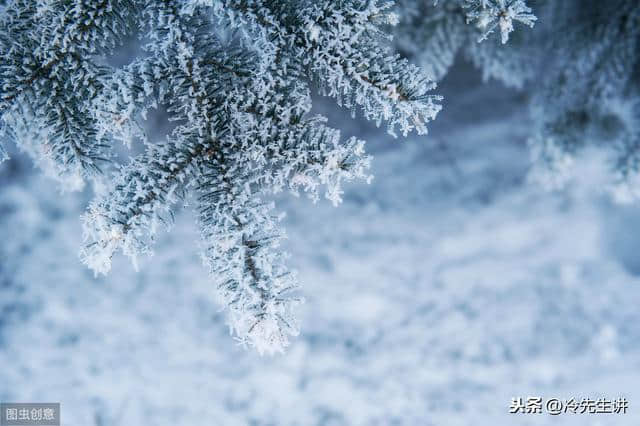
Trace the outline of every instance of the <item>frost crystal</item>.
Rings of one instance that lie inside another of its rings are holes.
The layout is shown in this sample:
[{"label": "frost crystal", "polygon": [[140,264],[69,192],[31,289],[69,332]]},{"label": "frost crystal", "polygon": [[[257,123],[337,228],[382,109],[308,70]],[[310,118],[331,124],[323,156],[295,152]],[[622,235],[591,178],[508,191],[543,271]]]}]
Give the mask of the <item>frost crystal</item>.
[{"label": "frost crystal", "polygon": [[483,32],[478,41],[484,41],[498,26],[500,30],[502,43],[505,44],[509,39],[509,34],[514,30],[513,25],[513,20],[518,21],[532,28],[537,18],[531,13],[532,11],[523,0],[467,0],[464,6],[470,9],[467,13],[467,21],[476,23],[477,27]]}]

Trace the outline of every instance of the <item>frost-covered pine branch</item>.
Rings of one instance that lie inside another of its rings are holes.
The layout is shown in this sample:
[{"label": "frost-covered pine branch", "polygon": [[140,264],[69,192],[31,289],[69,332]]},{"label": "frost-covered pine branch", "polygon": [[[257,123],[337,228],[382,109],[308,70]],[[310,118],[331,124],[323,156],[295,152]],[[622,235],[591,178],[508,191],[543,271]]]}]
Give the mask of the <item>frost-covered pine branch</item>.
[{"label": "frost-covered pine branch", "polygon": [[[310,116],[312,83],[350,109],[360,108],[367,119],[386,123],[390,131],[426,133],[426,124],[439,112],[438,97],[430,94],[434,84],[417,68],[391,52],[382,28],[395,20],[389,4],[372,1],[189,1],[113,0],[95,1],[8,1],[2,15],[0,38],[3,55],[1,119],[21,149],[30,153],[43,168],[63,181],[64,189],[102,173],[96,196],[82,219],[86,244],[80,258],[98,274],[108,274],[116,251],[133,259],[150,254],[158,229],[171,223],[176,204],[194,202],[201,238],[202,257],[214,280],[218,296],[229,311],[229,327],[238,340],[263,352],[281,351],[299,330],[293,310],[300,301],[295,274],[288,270],[280,243],[285,235],[270,197],[281,191],[304,192],[315,202],[322,194],[334,204],[341,202],[342,182],[367,178],[370,159],[364,152],[364,142],[353,138],[345,140],[320,117]],[[105,57],[114,54],[115,48],[136,33],[144,44],[144,54],[122,67],[108,66]],[[163,107],[175,126],[165,140],[155,140],[144,129],[148,111]],[[143,152],[127,162],[119,163],[114,154],[116,143],[140,144]]]},{"label": "frost-covered pine branch", "polygon": [[466,10],[467,23],[474,23],[480,30],[482,34],[478,41],[486,40],[489,35],[498,27],[500,31],[502,45],[508,42],[510,33],[514,31],[513,21],[519,22],[527,26],[532,27],[537,19],[531,12],[532,11],[523,0],[466,0],[463,6]]},{"label": "frost-covered pine branch", "polygon": [[[531,48],[530,40],[533,35],[530,31],[515,30],[514,22],[532,28],[537,20],[530,7],[522,0],[399,0],[399,8],[401,24],[396,27],[395,36],[398,49],[414,60],[436,80],[443,78],[458,54],[462,53],[482,71],[484,79],[496,78],[513,87],[521,87],[532,75],[535,70],[531,65],[537,56]],[[489,37],[498,29],[499,37]]]},{"label": "frost-covered pine branch", "polygon": [[638,77],[640,61],[640,4],[632,0],[601,1],[562,1],[551,6],[553,21],[551,25],[555,36],[549,38],[550,43],[543,45],[546,51],[554,53],[547,60],[543,79],[534,94],[532,107],[535,127],[535,132],[531,140],[536,168],[535,173],[547,183],[555,186],[560,185],[570,176],[569,169],[575,157],[587,146],[596,146],[611,158],[611,167],[617,178],[618,195],[633,199],[640,195],[639,183],[640,145],[640,88]]},{"label": "frost-covered pine branch", "polygon": [[[556,189],[573,176],[572,167],[584,148],[596,146],[610,162],[616,194],[625,199],[637,199],[640,195],[640,133],[639,70],[640,4],[632,0],[596,1],[569,0],[556,2],[547,0],[452,0],[426,1],[401,0],[399,10],[402,24],[396,27],[396,46],[402,53],[416,61],[436,80],[443,78],[460,52],[481,70],[484,78],[495,78],[512,87],[530,89],[530,107],[533,124],[530,141],[533,163],[532,178]],[[533,30],[518,30],[517,26],[533,26]]]},{"label": "frost-covered pine branch", "polygon": [[86,178],[100,170],[100,164],[110,157],[108,142],[97,135],[96,122],[91,113],[90,100],[102,91],[102,79],[107,71],[91,58],[97,54],[111,52],[120,42],[120,36],[128,31],[134,6],[127,0],[92,1],[14,0],[6,5],[0,17],[0,38],[2,95],[0,99],[0,110],[2,118],[19,147],[31,155],[46,173],[76,187]]},{"label": "frost-covered pine branch", "polygon": [[249,42],[257,44],[263,53],[264,67],[289,68],[293,71],[307,76],[317,83],[323,94],[336,98],[339,104],[354,111],[360,107],[365,117],[379,124],[383,121],[387,122],[389,132],[393,134],[397,126],[404,135],[413,130],[422,133],[426,133],[426,123],[432,120],[441,108],[437,103],[439,98],[430,94],[434,86],[421,70],[391,52],[384,42],[388,37],[381,29],[381,25],[395,24],[398,17],[390,10],[392,3],[388,2],[364,0],[334,1],[329,0],[311,1],[222,0],[213,2],[215,11],[230,27],[246,34]]}]

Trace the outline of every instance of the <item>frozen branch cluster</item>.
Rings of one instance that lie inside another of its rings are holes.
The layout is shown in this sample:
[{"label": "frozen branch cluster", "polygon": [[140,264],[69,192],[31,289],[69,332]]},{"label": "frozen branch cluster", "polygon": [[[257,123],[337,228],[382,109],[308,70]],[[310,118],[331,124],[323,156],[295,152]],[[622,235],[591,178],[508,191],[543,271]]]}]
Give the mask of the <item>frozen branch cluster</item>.
[{"label": "frozen branch cluster", "polygon": [[498,27],[500,31],[502,45],[509,41],[509,34],[514,31],[513,22],[517,21],[527,26],[533,27],[537,17],[531,13],[532,9],[527,6],[523,0],[467,0],[463,6],[468,9],[466,14],[468,23],[473,22],[483,32],[478,41],[486,40],[489,35]]},{"label": "frozen branch cluster", "polygon": [[[538,19],[523,0],[399,0],[399,6],[401,21],[396,30],[396,43],[399,49],[416,60],[434,79],[439,80],[446,74],[458,54],[463,52],[483,73],[484,78],[498,78],[510,86],[521,87],[531,75],[531,70],[528,66],[528,41],[531,36],[529,31],[515,31],[516,38],[510,36],[514,31],[514,21],[532,28]],[[488,37],[498,29],[499,38]]]},{"label": "frozen branch cluster", "polygon": [[[510,87],[527,90],[532,128],[530,143],[533,161],[532,176],[534,181],[552,188],[559,188],[575,177],[577,160],[586,147],[596,147],[610,165],[610,180],[617,196],[627,201],[640,198],[640,93],[640,3],[633,0],[600,1],[596,0],[438,0],[399,0],[400,23],[395,30],[397,48],[417,63],[437,81],[444,77],[458,55],[462,54],[481,71],[484,79],[495,78]],[[536,28],[519,30],[518,26],[532,26]],[[490,37],[498,31],[501,37]]]},{"label": "frozen branch cluster", "polygon": [[128,32],[132,10],[126,0],[109,2],[108,6],[102,2],[84,1],[70,2],[38,0],[16,0],[8,3],[2,10],[0,35],[2,96],[0,100],[1,120],[23,149],[34,157],[49,175],[59,178],[72,187],[77,188],[84,178],[98,171],[100,162],[108,157],[108,142],[97,133],[96,120],[90,114],[90,100],[102,90],[102,80],[106,70],[91,58],[99,51],[109,54],[121,40],[118,35]]},{"label": "frozen branch cluster", "polygon": [[[397,20],[388,3],[375,0],[308,1],[288,0],[99,0],[11,0],[3,6],[0,24],[1,120],[9,135],[49,174],[60,180],[64,189],[76,189],[85,181],[99,181],[97,194],[82,219],[86,242],[80,258],[99,275],[109,272],[113,255],[120,251],[133,260],[150,253],[159,225],[170,224],[176,204],[193,201],[202,238],[202,257],[216,285],[218,297],[229,311],[229,327],[238,340],[263,352],[282,351],[298,328],[293,309],[300,302],[295,275],[287,268],[280,244],[284,235],[269,197],[280,191],[306,192],[315,202],[322,194],[334,204],[341,202],[342,182],[368,178],[369,157],[364,153],[364,142],[354,138],[345,140],[320,117],[310,117],[312,83],[343,106],[379,124],[385,122],[390,133],[427,133],[426,125],[438,114],[440,98],[429,93],[435,86],[423,72],[391,51],[383,27]],[[144,131],[148,110],[163,107],[175,126],[165,140],[151,140]],[[118,46],[135,34],[144,44],[144,53],[122,68],[105,65]],[[115,141],[142,146],[141,153],[122,165],[117,159]],[[0,158],[7,157],[3,147]]]},{"label": "frozen branch cluster", "polygon": [[546,59],[544,78],[534,92],[532,107],[535,131],[531,141],[537,173],[546,181],[551,180],[561,185],[571,174],[572,161],[585,147],[595,146],[606,154],[614,174],[614,190],[625,200],[637,199],[640,195],[638,187],[640,166],[640,83],[638,71],[640,67],[640,3],[632,0],[616,0],[607,2],[575,0],[549,5],[552,31],[549,44],[540,43],[552,56]]}]

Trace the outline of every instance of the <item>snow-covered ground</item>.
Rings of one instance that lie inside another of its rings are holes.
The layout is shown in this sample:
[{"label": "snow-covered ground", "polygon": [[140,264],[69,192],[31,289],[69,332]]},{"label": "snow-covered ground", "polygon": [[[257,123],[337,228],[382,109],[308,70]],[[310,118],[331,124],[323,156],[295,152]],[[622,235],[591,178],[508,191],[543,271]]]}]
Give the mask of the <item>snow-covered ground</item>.
[{"label": "snow-covered ground", "polygon": [[[640,206],[617,206],[597,188],[597,166],[585,165],[578,180],[563,192],[549,193],[528,182],[527,119],[516,98],[485,99],[492,89],[452,99],[429,138],[392,141],[379,135],[372,143],[374,183],[349,186],[341,207],[286,197],[279,202],[289,237],[290,263],[298,270],[306,302],[301,309],[302,332],[285,355],[263,357],[236,345],[228,333],[211,285],[197,255],[197,233],[189,210],[178,216],[174,228],[159,239],[154,257],[143,262],[137,274],[125,259],[118,258],[109,277],[96,279],[76,258],[81,242],[80,219],[88,194],[58,194],[53,183],[32,173],[20,159],[2,165],[0,200],[0,401],[61,402],[64,426],[159,425],[407,425],[469,426],[570,425],[635,426],[640,421]],[[508,414],[512,397],[629,399],[627,414]],[[372,137],[375,131],[353,127],[346,130]]]}]

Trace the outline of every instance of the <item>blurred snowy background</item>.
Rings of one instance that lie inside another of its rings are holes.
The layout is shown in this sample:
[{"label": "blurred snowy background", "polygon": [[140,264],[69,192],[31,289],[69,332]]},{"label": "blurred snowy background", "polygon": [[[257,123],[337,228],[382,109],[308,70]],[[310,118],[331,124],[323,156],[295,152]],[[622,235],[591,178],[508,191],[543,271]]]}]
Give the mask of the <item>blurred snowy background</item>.
[{"label": "blurred snowy background", "polygon": [[[471,66],[459,62],[439,87],[446,106],[426,136],[397,141],[367,123],[345,119],[345,112],[320,102],[318,109],[329,116],[330,124],[368,140],[368,151],[374,155],[372,184],[348,187],[342,207],[287,197],[278,206],[285,212],[291,265],[298,270],[307,302],[302,308],[302,333],[283,356],[264,357],[233,344],[197,253],[197,231],[187,208],[174,227],[160,239],[154,256],[136,273],[126,259],[118,258],[109,277],[96,279],[76,258],[81,242],[80,219],[90,193],[58,194],[55,183],[45,179],[17,152],[0,170],[0,401],[61,402],[64,426],[151,425],[488,425],[572,425],[635,426],[640,420],[640,205],[617,205],[598,183],[603,165],[586,159],[579,170],[580,177],[560,192],[548,192],[528,181],[529,160],[526,97],[495,83],[483,84]],[[627,414],[508,414],[511,397],[628,398]]]}]

